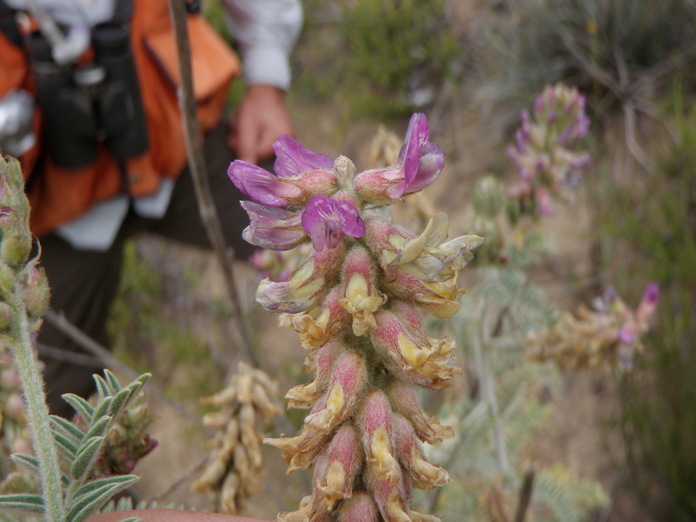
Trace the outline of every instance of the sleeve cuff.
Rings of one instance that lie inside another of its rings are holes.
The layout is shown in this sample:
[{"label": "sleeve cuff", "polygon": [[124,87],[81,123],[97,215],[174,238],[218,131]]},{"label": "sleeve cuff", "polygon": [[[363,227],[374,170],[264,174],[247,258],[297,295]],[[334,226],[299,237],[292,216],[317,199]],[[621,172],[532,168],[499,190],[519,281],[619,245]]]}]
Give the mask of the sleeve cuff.
[{"label": "sleeve cuff", "polygon": [[276,86],[286,91],[290,85],[291,74],[289,62],[286,52],[282,49],[269,47],[254,47],[243,50],[244,57],[243,62],[244,77],[247,84],[266,84]]}]

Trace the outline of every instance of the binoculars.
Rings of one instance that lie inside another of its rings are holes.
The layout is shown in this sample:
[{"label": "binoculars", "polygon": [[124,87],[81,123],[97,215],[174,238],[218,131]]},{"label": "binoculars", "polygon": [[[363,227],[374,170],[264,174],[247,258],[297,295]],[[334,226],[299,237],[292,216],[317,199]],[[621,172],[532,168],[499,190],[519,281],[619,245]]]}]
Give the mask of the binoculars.
[{"label": "binoculars", "polygon": [[95,162],[99,143],[103,142],[111,155],[119,161],[140,155],[148,149],[148,140],[145,116],[137,74],[130,44],[130,31],[128,26],[109,22],[97,25],[92,30],[92,45],[94,52],[94,62],[86,65],[59,65],[53,59],[49,43],[39,31],[28,34],[27,42],[37,90],[37,100],[43,115],[43,136],[49,156],[58,165],[65,168],[81,168]]}]

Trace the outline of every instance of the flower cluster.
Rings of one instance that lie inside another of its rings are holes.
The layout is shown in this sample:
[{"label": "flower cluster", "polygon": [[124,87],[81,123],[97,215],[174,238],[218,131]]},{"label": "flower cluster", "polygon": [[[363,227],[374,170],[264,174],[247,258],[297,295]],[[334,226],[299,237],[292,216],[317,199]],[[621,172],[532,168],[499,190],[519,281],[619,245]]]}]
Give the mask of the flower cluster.
[{"label": "flower cluster", "polygon": [[295,437],[266,439],[268,443],[280,449],[291,470],[314,468],[313,493],[303,500],[298,511],[279,515],[280,520],[406,521],[438,519],[410,509],[411,488],[430,489],[448,482],[447,471],[426,461],[420,442],[439,443],[453,432],[423,412],[415,392],[420,387],[436,390],[448,386],[460,368],[448,365],[454,346],[452,339],[432,339],[425,330],[421,310],[441,319],[453,316],[459,309],[457,274],[472,257],[471,251],[483,242],[478,236],[463,236],[447,241],[448,220],[446,214],[435,215],[421,235],[392,224],[381,209],[425,188],[437,179],[444,165],[444,152],[431,141],[425,115],[413,115],[395,164],[358,173],[348,158],[331,159],[308,151],[286,136],[276,143],[276,176],[236,161],[228,172],[235,185],[254,201],[243,203],[252,220],[243,237],[252,244],[280,250],[311,241],[314,251],[285,282],[261,281],[256,298],[267,310],[282,312],[280,324],[296,330],[307,351],[306,369],[314,373],[314,381],[292,388],[287,395],[290,407],[310,409],[303,426]]},{"label": "flower cluster", "polygon": [[[115,419],[114,422],[105,435],[103,450],[95,462],[93,472],[95,478],[108,477],[114,475],[123,475],[133,472],[138,462],[157,447],[158,441],[150,437],[147,432],[154,418],[153,413],[148,409],[144,393],[140,392]],[[87,431],[89,427],[83,418],[78,413],[75,417],[74,423],[80,430]],[[90,398],[90,403],[95,406],[99,400],[96,395]]]},{"label": "flower cluster", "polygon": [[251,367],[241,362],[236,373],[232,377],[224,390],[212,396],[202,399],[203,404],[215,407],[217,411],[204,415],[204,425],[217,431],[206,447],[211,453],[200,476],[192,485],[192,489],[199,492],[215,492],[220,510],[225,513],[237,514],[243,511],[245,502],[256,492],[261,489],[260,478],[263,472],[263,460],[260,434],[264,426],[282,412],[281,407],[272,400],[277,391],[277,384],[262,371]]},{"label": "flower cluster", "polygon": [[527,357],[533,360],[544,361],[551,360],[562,369],[566,370],[611,368],[618,366],[630,371],[632,368],[634,355],[642,349],[640,336],[648,330],[650,320],[656,308],[659,297],[659,286],[655,283],[651,283],[646,288],[637,309],[633,311],[617,295],[612,289],[608,289],[603,297],[596,300],[594,311],[581,307],[575,316],[567,312],[552,329],[536,332],[531,332],[528,337]]},{"label": "flower cluster", "polygon": [[532,117],[526,110],[521,113],[521,126],[516,135],[516,144],[508,148],[507,154],[516,169],[521,181],[509,190],[509,195],[519,200],[524,208],[530,202],[532,210],[541,215],[549,215],[553,212],[552,205],[552,196],[570,197],[570,190],[578,184],[581,170],[589,164],[590,156],[587,151],[573,152],[570,148],[574,141],[585,136],[589,127],[589,120],[584,111],[585,97],[576,90],[559,84],[555,86],[547,86],[537,98]]}]

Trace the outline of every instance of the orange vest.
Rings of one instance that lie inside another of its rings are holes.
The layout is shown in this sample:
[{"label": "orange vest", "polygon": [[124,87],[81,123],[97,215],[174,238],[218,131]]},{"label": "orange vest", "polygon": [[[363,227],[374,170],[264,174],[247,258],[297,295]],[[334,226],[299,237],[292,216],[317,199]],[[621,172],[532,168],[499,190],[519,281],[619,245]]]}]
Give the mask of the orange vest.
[{"label": "orange vest", "polygon": [[[184,134],[176,91],[180,78],[178,60],[167,0],[136,0],[131,26],[131,44],[140,85],[147,122],[149,149],[145,154],[127,161],[126,166],[130,195],[137,196],[152,194],[158,189],[162,177],[175,178],[182,171],[187,159]],[[79,169],[65,169],[54,164],[47,158],[43,169],[33,179],[28,197],[31,205],[31,227],[34,234],[40,236],[85,213],[96,203],[114,197],[121,189],[121,178],[116,161],[110,157],[104,148],[100,148],[95,164]],[[188,28],[191,48],[195,95],[198,102],[198,118],[203,132],[210,130],[219,122],[225,105],[230,80],[239,73],[241,68],[238,58],[200,15],[188,16]],[[23,51],[9,41],[0,32],[0,98],[10,90],[18,88],[32,89],[31,74]],[[38,155],[39,144],[21,158],[26,178],[31,171]],[[38,109],[35,124],[37,131],[40,126],[40,112]]]}]

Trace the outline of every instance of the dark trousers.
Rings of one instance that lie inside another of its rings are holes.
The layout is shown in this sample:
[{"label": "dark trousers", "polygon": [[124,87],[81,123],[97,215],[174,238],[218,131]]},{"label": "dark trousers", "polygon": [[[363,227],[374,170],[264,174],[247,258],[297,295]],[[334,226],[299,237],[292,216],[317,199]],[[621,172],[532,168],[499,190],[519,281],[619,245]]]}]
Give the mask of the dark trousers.
[{"label": "dark trousers", "polygon": [[[187,168],[176,182],[167,212],[162,219],[146,219],[130,211],[112,246],[105,252],[77,250],[55,234],[40,238],[41,250],[41,265],[45,268],[51,289],[51,307],[103,346],[108,347],[110,343],[106,328],[110,306],[116,295],[121,274],[124,242],[136,232],[147,231],[190,244],[209,248],[210,244],[200,215],[190,172]],[[238,202],[242,197],[227,176],[227,169],[234,156],[226,144],[226,128],[221,124],[206,137],[204,148],[210,187],[227,243],[234,248],[237,258],[246,258],[252,253],[253,247],[241,239],[241,234],[248,221],[248,216]],[[52,413],[67,416],[72,414],[71,408],[61,399],[61,395],[68,392],[87,397],[95,391],[92,374],[100,372],[102,366],[88,366],[75,364],[42,355],[48,403]],[[39,334],[39,343],[75,352],[82,352],[81,348],[46,321]]]}]

